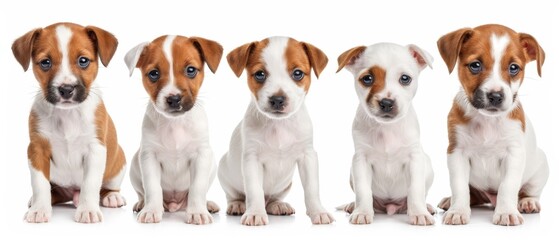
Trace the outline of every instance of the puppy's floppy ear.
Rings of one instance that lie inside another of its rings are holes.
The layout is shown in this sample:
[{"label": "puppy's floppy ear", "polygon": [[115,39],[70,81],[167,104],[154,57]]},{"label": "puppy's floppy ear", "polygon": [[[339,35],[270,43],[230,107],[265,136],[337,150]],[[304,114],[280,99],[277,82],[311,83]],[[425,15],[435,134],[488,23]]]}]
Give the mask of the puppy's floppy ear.
[{"label": "puppy's floppy ear", "polygon": [[138,64],[141,56],[146,47],[151,43],[149,42],[143,42],[128,51],[124,58],[124,60],[129,70],[130,77],[131,76],[132,76],[134,69],[139,66]]},{"label": "puppy's floppy ear", "polygon": [[458,30],[451,32],[443,36],[437,41],[437,45],[441,56],[445,62],[450,74],[454,68],[461,49],[463,43],[468,40],[472,33],[473,33],[473,29],[469,28],[463,28]]},{"label": "puppy's floppy ear", "polygon": [[103,65],[107,67],[114,54],[116,51],[118,45],[118,41],[115,36],[108,32],[100,28],[93,26],[87,26],[85,28],[88,35],[96,47],[96,49]]},{"label": "puppy's floppy ear", "polygon": [[253,43],[248,43],[236,48],[236,49],[232,50],[227,56],[227,60],[229,65],[237,77],[240,77],[242,73],[244,68],[246,67],[248,60],[248,59],[254,48],[258,42],[251,42]]},{"label": "puppy's floppy ear", "polygon": [[422,70],[427,66],[432,69],[432,67],[433,57],[426,51],[413,44],[410,44],[406,46],[408,49],[411,55],[416,61],[418,64],[420,68],[420,70]]},{"label": "puppy's floppy ear", "polygon": [[314,72],[316,77],[318,78],[320,74],[324,69],[328,63],[328,59],[326,55],[318,48],[309,43],[301,42],[301,44],[303,47],[306,53]]},{"label": "puppy's floppy ear", "polygon": [[521,44],[525,51],[525,53],[527,57],[530,61],[536,60],[537,66],[538,75],[541,77],[541,68],[544,62],[545,58],[545,54],[543,50],[534,37],[528,34],[524,33],[519,33],[519,37]]},{"label": "puppy's floppy ear", "polygon": [[359,57],[365,50],[367,46],[359,46],[350,49],[341,54],[338,58],[338,68],[336,72],[339,72],[343,67],[353,65],[355,62]]},{"label": "puppy's floppy ear", "polygon": [[203,59],[206,63],[212,72],[215,73],[219,65],[223,52],[223,47],[218,43],[214,41],[198,37],[190,37],[194,45],[198,50]]},{"label": "puppy's floppy ear", "polygon": [[42,28],[38,28],[28,32],[14,41],[12,45],[12,51],[16,59],[20,64],[22,66],[24,71],[27,71],[30,63],[33,45],[36,38],[42,31]]}]

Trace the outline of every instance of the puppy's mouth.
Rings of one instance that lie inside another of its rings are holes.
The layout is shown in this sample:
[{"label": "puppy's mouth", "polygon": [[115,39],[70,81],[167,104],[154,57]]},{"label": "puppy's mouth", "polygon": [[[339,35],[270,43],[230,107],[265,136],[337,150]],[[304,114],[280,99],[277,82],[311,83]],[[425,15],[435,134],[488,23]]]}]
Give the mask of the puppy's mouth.
[{"label": "puppy's mouth", "polygon": [[88,91],[83,84],[78,84],[76,85],[68,85],[54,86],[52,85],[48,87],[48,91],[45,95],[45,99],[50,103],[56,106],[56,107],[65,109],[68,108],[72,108],[76,106],[85,101],[88,96]]}]

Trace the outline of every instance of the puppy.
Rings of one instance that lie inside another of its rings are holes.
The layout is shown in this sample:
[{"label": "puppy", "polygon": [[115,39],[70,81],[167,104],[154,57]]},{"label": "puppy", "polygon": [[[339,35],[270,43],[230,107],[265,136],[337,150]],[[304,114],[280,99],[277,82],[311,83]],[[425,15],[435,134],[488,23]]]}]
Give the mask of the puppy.
[{"label": "puppy", "polygon": [[304,103],[311,81],[311,67],[317,78],[329,60],[321,50],[310,44],[286,37],[272,37],[263,40],[245,44],[231,51],[227,56],[228,63],[238,78],[246,68],[248,84],[252,96],[252,100],[243,119],[233,133],[229,151],[221,159],[218,172],[218,176],[227,198],[228,204],[227,215],[243,215],[240,223],[251,226],[268,224],[268,214],[277,215],[292,215],[295,211],[289,204],[282,201],[290,189],[295,166],[297,165],[305,193],[305,201],[307,213],[313,224],[330,224],[334,219],[322,206],[319,196],[318,171],[317,155],[313,146],[312,124]]},{"label": "puppy", "polygon": [[102,100],[100,91],[95,87],[94,81],[98,72],[99,58],[104,67],[108,65],[118,45],[117,39],[109,32],[94,26],[85,27],[71,23],[57,23],[46,27],[34,29],[14,41],[12,48],[14,56],[26,71],[31,60],[34,74],[40,85],[42,91],[37,96],[32,107],[29,119],[30,142],[28,150],[28,156],[33,194],[24,220],[33,223],[48,222],[51,216],[53,204],[68,202],[72,200],[77,208],[74,219],[81,223],[94,223],[102,221],[102,215],[99,204],[105,207],[120,207],[126,204],[119,191],[126,168],[125,156],[117,141],[115,128]]},{"label": "puppy", "polygon": [[429,157],[424,153],[420,141],[418,120],[411,102],[417,90],[419,74],[426,66],[431,67],[433,57],[429,53],[414,45],[402,46],[390,43],[380,43],[366,47],[361,46],[350,49],[338,56],[339,71],[344,67],[354,75],[355,87],[360,104],[353,122],[353,136],[355,151],[352,164],[350,184],[356,195],[356,202],[337,208],[350,213],[350,222],[354,224],[368,224],[372,222],[375,210],[390,214],[407,212],[411,225],[432,225],[434,209],[425,202],[426,195],[433,181],[433,172]]},{"label": "puppy", "polygon": [[548,167],[546,157],[543,151],[537,147],[534,131],[530,122],[525,115],[517,94],[524,78],[524,71],[526,63],[536,60],[538,73],[541,77],[541,68],[544,62],[545,55],[535,38],[528,34],[516,32],[504,26],[498,25],[484,25],[474,28],[463,28],[442,36],[438,41],[438,47],[450,73],[458,65],[458,75],[461,86],[448,116],[448,130],[449,144],[447,152],[452,197],[443,199],[438,207],[447,210],[443,218],[444,224],[468,224],[471,213],[470,206],[489,203],[496,207],[492,223],[500,225],[518,225],[524,223],[520,213],[535,213],[540,211],[539,198],[548,177]]},{"label": "puppy", "polygon": [[197,103],[197,96],[204,78],[204,62],[214,74],[217,69],[223,52],[221,45],[213,41],[197,37],[189,37],[167,35],[157,38],[151,42],[142,43],[130,50],[124,58],[132,76],[134,68],[140,68],[144,87],[150,98],[143,122],[141,146],[132,161],[130,176],[132,184],[138,195],[139,200],[132,209],[138,213],[137,220],[142,223],[160,223],[164,209],[170,212],[186,209],[186,223],[197,224],[205,224],[212,223],[213,219],[210,213],[218,212],[219,208],[215,203],[206,201],[206,194],[215,176],[216,165],[209,143],[207,116],[202,106]]}]

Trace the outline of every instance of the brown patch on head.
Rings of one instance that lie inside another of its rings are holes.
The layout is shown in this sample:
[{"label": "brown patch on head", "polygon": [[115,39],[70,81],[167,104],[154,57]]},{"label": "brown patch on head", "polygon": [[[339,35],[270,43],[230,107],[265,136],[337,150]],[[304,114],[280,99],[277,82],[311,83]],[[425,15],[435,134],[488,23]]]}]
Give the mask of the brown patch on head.
[{"label": "brown patch on head", "polygon": [[465,112],[455,100],[451,109],[448,115],[447,123],[448,133],[449,144],[447,150],[447,154],[452,154],[457,145],[457,141],[456,130],[457,126],[462,125],[467,125],[470,120],[469,118],[465,116]]},{"label": "brown patch on head", "polygon": [[[370,88],[369,91],[367,98],[367,103],[372,104],[378,104],[379,99],[374,99],[375,94],[376,94],[383,90],[385,86],[386,82],[386,70],[382,68],[377,66],[374,66],[360,74],[357,80],[361,85],[367,88]],[[371,75],[373,77],[373,81],[372,85],[368,86],[361,81],[361,79],[367,75]]]},{"label": "brown patch on head", "polygon": [[269,40],[267,39],[262,40],[262,41],[245,44],[233,50],[227,55],[227,59],[230,66],[233,71],[237,77],[241,77],[240,76],[245,68],[247,72],[247,80],[249,88],[255,97],[258,98],[257,92],[262,88],[264,84],[259,82],[254,79],[254,74],[259,71],[263,71],[266,75],[268,74],[265,68],[265,64],[261,57],[263,49],[268,46]]},{"label": "brown patch on head", "polygon": [[524,131],[525,133],[525,128],[526,124],[525,121],[525,117],[523,109],[521,104],[519,103],[518,102],[518,106],[512,111],[508,114],[509,119],[516,120],[520,121],[523,133]]},{"label": "brown patch on head", "polygon": [[287,46],[285,50],[285,57],[287,69],[286,70],[288,74],[292,77],[293,72],[297,69],[302,71],[305,74],[301,80],[293,80],[299,87],[303,87],[307,93],[311,83],[311,65],[309,59],[309,57],[306,52],[303,44],[295,40],[290,38],[288,41]]},{"label": "brown patch on head", "polygon": [[[33,71],[43,90],[45,97],[48,92],[49,85],[58,72],[61,64],[65,61],[69,64],[71,71],[84,86],[87,92],[97,74],[98,68],[97,57],[100,57],[106,67],[115,52],[118,43],[115,37],[102,29],[93,26],[83,27],[79,25],[71,23],[58,23],[46,27],[43,29],[36,29],[29,32],[14,41],[12,48],[15,57],[22,66],[24,70],[28,70],[29,61],[32,61]],[[57,27],[64,26],[70,30],[72,34],[68,44],[68,59],[63,59],[57,34]],[[79,67],[78,60],[81,56],[90,59],[90,64],[85,68]],[[49,58],[53,66],[47,70],[41,69],[40,62]]]},{"label": "brown patch on head", "polygon": [[[170,64],[166,58],[163,49],[163,43],[167,37],[166,35],[157,38],[150,43],[151,44],[146,45],[136,63],[136,67],[141,69],[142,74],[143,84],[145,89],[153,102],[156,102],[159,93],[162,88],[166,85],[170,78],[169,75]],[[156,82],[152,82],[149,77],[149,73],[154,70],[159,71],[159,78]]]},{"label": "brown patch on head", "polygon": [[50,181],[50,161],[52,157],[51,146],[49,141],[40,133],[38,124],[40,120],[35,112],[31,111],[29,118],[29,129],[30,143],[28,147],[28,159],[31,166],[36,170],[42,172],[46,179]]},{"label": "brown patch on head", "polygon": [[[438,45],[440,53],[451,73],[457,60],[458,60],[459,73],[458,73],[460,81],[465,90],[466,94],[472,99],[474,92],[492,72],[495,64],[499,64],[500,74],[503,80],[509,84],[514,81],[523,81],[524,75],[524,68],[527,62],[534,60],[538,60],[538,72],[540,75],[545,55],[543,51],[534,38],[527,34],[517,33],[511,29],[501,25],[491,24],[479,26],[473,29],[466,28],[455,31],[445,35],[438,40]],[[498,37],[508,36],[510,40],[501,57],[501,62],[497,63],[492,55],[492,50],[491,37],[494,35]],[[482,69],[480,73],[474,74],[469,71],[469,64],[475,61],[479,61],[482,65]],[[509,66],[514,63],[520,67],[519,73],[512,77],[509,71]]]},{"label": "brown patch on head", "polygon": [[95,114],[95,123],[97,131],[97,138],[102,145],[106,147],[106,164],[103,179],[104,183],[109,181],[119,174],[125,166],[126,162],[124,152],[118,144],[117,139],[117,135],[115,127],[113,122],[111,118],[107,112],[105,106],[102,101],[97,107]]},{"label": "brown patch on head", "polygon": [[360,56],[360,54],[364,52],[366,48],[365,46],[359,46],[350,49],[341,54],[338,58],[338,68],[336,72],[338,72],[343,68],[348,65],[352,65],[354,64],[356,59]]}]

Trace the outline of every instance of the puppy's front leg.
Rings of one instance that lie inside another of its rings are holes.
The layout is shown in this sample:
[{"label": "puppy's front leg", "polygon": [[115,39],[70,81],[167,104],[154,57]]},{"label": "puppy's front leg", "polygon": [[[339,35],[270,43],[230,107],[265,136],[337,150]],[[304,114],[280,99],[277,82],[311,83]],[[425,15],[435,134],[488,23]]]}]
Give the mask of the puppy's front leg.
[{"label": "puppy's front leg", "polygon": [[246,211],[241,218],[241,223],[245,225],[252,226],[266,225],[268,222],[268,216],[265,209],[265,201],[263,187],[263,171],[262,166],[258,161],[255,153],[243,153],[242,164],[242,173],[246,198]]},{"label": "puppy's front leg", "polygon": [[103,175],[105,170],[106,160],[106,147],[96,142],[89,144],[89,154],[84,159],[84,173],[79,200],[75,217],[75,221],[82,223],[94,223],[102,221],[102,214],[99,207],[100,195],[100,190],[102,185]]},{"label": "puppy's front leg", "polygon": [[321,203],[319,193],[318,159],[317,154],[314,149],[308,149],[305,154],[302,160],[298,161],[298,167],[300,176],[304,191],[305,199],[305,203],[307,210],[307,215],[310,217],[313,224],[331,224],[334,220],[333,216],[325,210]]},{"label": "puppy's front leg", "polygon": [[470,164],[469,159],[462,154],[461,150],[456,149],[448,155],[447,163],[449,170],[450,182],[452,195],[451,198],[451,205],[447,212],[443,215],[443,223],[445,224],[460,225],[469,223],[471,214],[470,202],[469,185]]},{"label": "puppy's front leg", "polygon": [[494,224],[507,226],[512,225],[518,225],[523,224],[523,218],[517,207],[518,199],[518,195],[520,188],[526,161],[526,154],[524,144],[518,144],[508,147],[509,153],[507,158],[502,161],[503,180],[501,182],[499,186],[493,221]]},{"label": "puppy's front leg", "polygon": [[420,150],[416,150],[411,159],[409,165],[409,170],[410,178],[407,202],[408,208],[407,212],[411,225],[434,225],[434,218],[427,209],[426,204],[426,186],[427,176],[426,161],[428,161],[427,156]]},{"label": "puppy's front leg", "polygon": [[161,221],[164,209],[163,208],[163,195],[161,185],[161,174],[162,170],[160,164],[157,160],[154,153],[145,149],[142,147],[138,156],[142,181],[145,195],[144,196],[144,206],[140,212],[138,213],[137,220],[142,223],[157,223]]},{"label": "puppy's front leg", "polygon": [[371,165],[367,161],[366,157],[361,153],[355,153],[353,159],[351,170],[353,189],[356,196],[355,204],[355,208],[350,216],[350,223],[355,224],[368,224],[372,223],[374,215],[373,203],[372,180],[373,177]]},{"label": "puppy's front leg", "polygon": [[192,224],[208,224],[213,222],[213,218],[208,211],[206,205],[206,195],[209,187],[211,171],[212,171],[213,157],[212,151],[208,148],[204,148],[199,151],[197,158],[192,163],[190,169],[191,183],[188,195],[188,200],[186,210],[187,223]]}]

